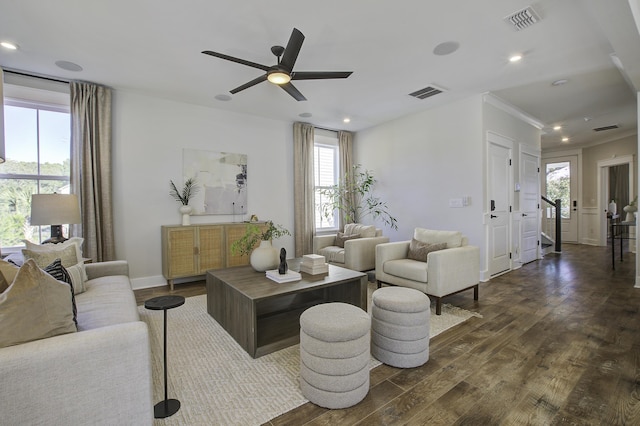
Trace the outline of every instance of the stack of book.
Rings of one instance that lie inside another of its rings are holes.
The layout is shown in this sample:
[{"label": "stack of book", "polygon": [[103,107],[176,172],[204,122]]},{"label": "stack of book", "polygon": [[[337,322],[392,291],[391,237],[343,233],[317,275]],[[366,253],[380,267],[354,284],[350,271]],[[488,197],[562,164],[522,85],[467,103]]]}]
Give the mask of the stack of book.
[{"label": "stack of book", "polygon": [[273,270],[266,270],[266,277],[276,282],[281,283],[296,281],[301,280],[301,274],[295,271],[289,270],[284,274],[281,275],[277,269]]},{"label": "stack of book", "polygon": [[329,268],[324,256],[313,254],[304,255],[302,261],[300,265],[300,271],[313,275],[324,274],[328,273]]}]

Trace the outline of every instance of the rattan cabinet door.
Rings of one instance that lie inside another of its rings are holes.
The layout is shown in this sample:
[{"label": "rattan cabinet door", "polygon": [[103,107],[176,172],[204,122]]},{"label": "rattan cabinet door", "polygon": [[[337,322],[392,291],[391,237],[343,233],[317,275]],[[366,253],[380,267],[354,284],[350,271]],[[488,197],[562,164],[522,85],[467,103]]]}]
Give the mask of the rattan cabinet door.
[{"label": "rattan cabinet door", "polygon": [[197,227],[177,227],[175,228],[166,228],[162,230],[166,233],[166,240],[162,246],[167,250],[164,257],[166,272],[165,278],[169,279],[187,276],[198,275],[198,270],[197,259],[195,255],[197,251],[196,243],[197,239]]},{"label": "rattan cabinet door", "polygon": [[240,266],[249,265],[249,256],[246,255],[234,254],[231,249],[232,244],[246,234],[247,224],[237,224],[233,225],[226,225],[226,267]]},{"label": "rattan cabinet door", "polygon": [[223,254],[224,244],[224,237],[223,226],[198,226],[198,246],[199,268],[199,274],[204,274],[211,269],[218,269],[224,267],[224,258]]}]

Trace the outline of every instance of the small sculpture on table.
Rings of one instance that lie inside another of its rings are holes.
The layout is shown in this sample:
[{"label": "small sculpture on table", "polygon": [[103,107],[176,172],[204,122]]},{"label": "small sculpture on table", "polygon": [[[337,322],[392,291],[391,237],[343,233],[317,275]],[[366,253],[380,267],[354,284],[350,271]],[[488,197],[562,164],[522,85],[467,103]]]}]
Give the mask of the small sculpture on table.
[{"label": "small sculpture on table", "polygon": [[286,252],[285,248],[281,248],[280,253],[280,261],[278,271],[280,275],[283,275],[287,273],[288,267],[286,260]]}]

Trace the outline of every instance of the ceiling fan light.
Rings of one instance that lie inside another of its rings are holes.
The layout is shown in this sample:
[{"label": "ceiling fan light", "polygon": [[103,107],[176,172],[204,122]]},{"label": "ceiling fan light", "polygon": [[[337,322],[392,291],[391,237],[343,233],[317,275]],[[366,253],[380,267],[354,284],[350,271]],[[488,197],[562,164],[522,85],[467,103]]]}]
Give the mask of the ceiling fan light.
[{"label": "ceiling fan light", "polygon": [[277,71],[275,72],[269,73],[267,77],[268,81],[277,85],[282,85],[288,83],[291,79],[290,75],[286,73]]}]

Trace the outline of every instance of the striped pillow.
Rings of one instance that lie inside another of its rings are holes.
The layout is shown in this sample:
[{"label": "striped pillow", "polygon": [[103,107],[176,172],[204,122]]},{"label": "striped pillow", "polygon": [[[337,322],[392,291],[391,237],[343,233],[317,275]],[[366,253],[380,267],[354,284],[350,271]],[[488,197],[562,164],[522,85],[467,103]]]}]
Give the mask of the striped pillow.
[{"label": "striped pillow", "polygon": [[70,286],[71,291],[71,295],[73,316],[73,320],[77,329],[77,310],[73,285],[70,274],[68,272],[62,265],[61,259],[55,259],[54,261],[43,269],[46,272],[57,280],[66,283]]}]

